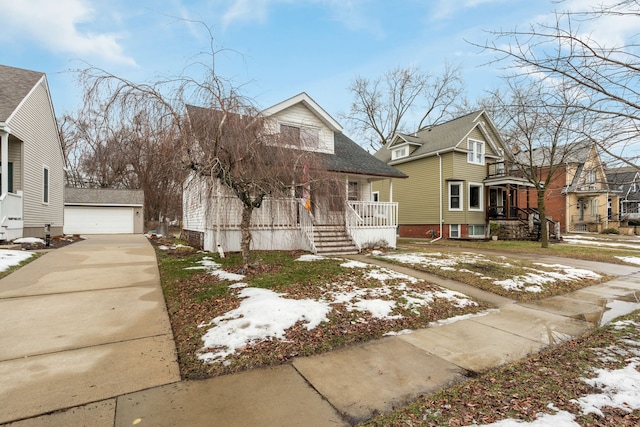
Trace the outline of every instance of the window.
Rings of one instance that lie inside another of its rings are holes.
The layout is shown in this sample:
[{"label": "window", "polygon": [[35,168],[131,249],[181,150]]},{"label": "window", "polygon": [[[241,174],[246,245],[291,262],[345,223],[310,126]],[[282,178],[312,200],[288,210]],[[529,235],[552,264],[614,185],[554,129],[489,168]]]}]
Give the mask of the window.
[{"label": "window", "polygon": [[483,224],[470,224],[469,227],[469,237],[474,238],[484,238],[485,236],[485,225]]},{"label": "window", "polygon": [[404,147],[393,150],[392,155],[392,160],[393,160],[405,157],[408,155],[408,147],[404,146]]},{"label": "window", "polygon": [[595,169],[591,169],[587,171],[587,175],[586,180],[587,180],[587,184],[595,184],[596,182],[596,171]]},{"label": "window", "polygon": [[596,216],[598,215],[598,211],[599,205],[598,200],[597,198],[593,198],[591,199],[590,208],[590,215],[595,217]]},{"label": "window", "polygon": [[449,185],[449,210],[462,210],[462,183],[458,182],[449,182],[448,187]]},{"label": "window", "polygon": [[450,228],[449,237],[452,238],[460,238],[460,229],[459,224],[450,224]]},{"label": "window", "polygon": [[50,178],[49,173],[49,169],[47,166],[43,166],[43,200],[42,198],[43,203],[48,204],[49,202],[49,184]]},{"label": "window", "polygon": [[379,191],[374,191],[376,192],[372,192],[372,201],[377,202],[381,201],[380,200],[380,195]]},{"label": "window", "polygon": [[472,140],[468,140],[468,163],[483,165],[484,163],[484,142]]},{"label": "window", "polygon": [[[13,193],[13,162],[8,162],[8,191],[9,193]],[[1,171],[0,173],[0,183],[1,181]],[[2,189],[3,191],[4,193],[4,189]]]},{"label": "window", "polygon": [[481,211],[483,209],[482,196],[482,188],[483,188],[482,184],[470,183],[469,186],[469,210]]},{"label": "window", "polygon": [[358,182],[348,182],[348,200],[353,201],[358,201],[359,199],[359,193]]},{"label": "window", "polygon": [[280,138],[285,145],[303,148],[318,148],[320,139],[320,129],[309,127],[301,127],[293,125],[280,124]]},{"label": "window", "polygon": [[280,124],[280,135],[283,142],[287,145],[299,146],[300,142],[300,128],[295,126]]}]

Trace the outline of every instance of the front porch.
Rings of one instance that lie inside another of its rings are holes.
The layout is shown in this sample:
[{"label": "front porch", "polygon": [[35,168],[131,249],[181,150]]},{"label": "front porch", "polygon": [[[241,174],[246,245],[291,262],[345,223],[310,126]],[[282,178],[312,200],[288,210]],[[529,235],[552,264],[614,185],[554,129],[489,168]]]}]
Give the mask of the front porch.
[{"label": "front porch", "polygon": [[[540,215],[536,208],[529,206],[529,192],[533,185],[526,179],[522,175],[518,169],[508,162],[501,161],[487,164],[487,176],[484,181],[486,196],[486,222],[500,224],[498,238],[504,240],[540,240]],[[548,238],[553,239],[560,239],[560,224],[547,217]]]},{"label": "front porch", "polygon": [[[385,246],[396,247],[397,219],[398,206],[395,202],[345,201],[340,209],[334,207],[329,215],[314,215],[305,203],[305,199],[291,198],[266,198],[260,208],[254,210],[251,217],[252,249],[261,250],[305,250],[316,254],[357,253],[364,248]],[[219,244],[224,251],[239,251],[241,239],[240,225],[242,205],[237,198],[231,196],[213,197],[207,214],[203,243],[204,249],[214,251]]]},{"label": "front porch", "polygon": [[5,125],[0,122],[0,241],[10,241],[23,236],[24,219],[23,218],[23,195],[20,179],[15,179],[14,170],[21,167],[21,142],[10,134],[10,129]]}]

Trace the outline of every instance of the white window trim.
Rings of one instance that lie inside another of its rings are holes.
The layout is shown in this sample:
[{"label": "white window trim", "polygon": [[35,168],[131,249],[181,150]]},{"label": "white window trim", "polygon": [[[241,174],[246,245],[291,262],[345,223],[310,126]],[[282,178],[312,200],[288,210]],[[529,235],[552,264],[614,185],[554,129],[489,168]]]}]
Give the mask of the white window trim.
[{"label": "white window trim", "polygon": [[[470,182],[468,184],[468,195],[469,193],[468,201],[469,203],[468,210],[471,211],[479,212],[484,210],[484,196],[483,192],[484,186],[482,183]],[[479,207],[477,208],[472,208],[470,204],[471,200],[471,188],[472,186],[476,187],[480,187],[479,202]]]},{"label": "white window trim", "polygon": [[[484,141],[477,140],[469,138],[467,141],[467,150],[469,150],[469,143],[473,142],[473,150],[470,150],[467,156],[467,163],[471,164],[480,165],[485,165],[486,149],[486,145]],[[481,158],[481,162],[475,162],[477,155],[476,148],[478,143],[480,143],[482,148]],[[469,161],[469,154],[473,153],[473,161]]]},{"label": "white window trim", "polygon": [[403,146],[395,147],[392,151],[392,160],[394,160],[403,158],[408,157],[409,149],[408,145],[401,145]]},{"label": "white window trim", "polygon": [[[449,227],[449,237],[452,238],[458,238],[459,240],[461,232],[460,231],[460,224],[450,224]],[[452,228],[455,227],[457,228],[457,236],[454,237],[452,233]]]},{"label": "white window trim", "polygon": [[[49,166],[45,165],[43,165],[42,174],[42,198],[41,200],[43,205],[49,205],[50,201],[51,189],[51,172]],[[47,175],[46,198],[46,202],[45,199],[45,181],[44,183],[45,175],[45,169],[46,171]]]},{"label": "white window trim", "polygon": [[[463,211],[464,209],[463,182],[461,181],[455,181],[451,182],[448,182],[448,210],[451,211]],[[454,185],[459,186],[460,189],[459,194],[460,201],[459,204],[460,208],[452,208],[451,205],[451,187]]]},{"label": "white window trim", "polygon": [[[484,238],[486,234],[486,230],[487,228],[485,224],[469,224],[469,238]],[[482,234],[471,234],[471,230],[475,230],[475,227],[483,227],[483,231]]]}]

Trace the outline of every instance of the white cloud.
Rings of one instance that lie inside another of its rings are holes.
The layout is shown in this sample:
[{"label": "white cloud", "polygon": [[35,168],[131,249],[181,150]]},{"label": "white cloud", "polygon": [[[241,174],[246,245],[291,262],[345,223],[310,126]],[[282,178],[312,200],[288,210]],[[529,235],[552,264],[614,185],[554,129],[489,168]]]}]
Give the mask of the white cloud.
[{"label": "white cloud", "polygon": [[433,14],[431,18],[435,21],[452,17],[455,14],[463,10],[474,8],[488,4],[497,3],[504,3],[509,0],[438,0],[438,1],[433,10]]},{"label": "white cloud", "polygon": [[0,0],[0,6],[3,17],[3,24],[0,28],[0,40],[19,39],[27,38],[48,50],[65,53],[70,53],[83,57],[100,58],[112,63],[136,65],[135,60],[124,53],[121,45],[118,40],[121,36],[115,33],[95,32],[78,29],[81,24],[89,26],[94,23],[99,15],[88,0],[58,0],[54,2],[47,0],[29,0],[25,1],[5,0]]}]

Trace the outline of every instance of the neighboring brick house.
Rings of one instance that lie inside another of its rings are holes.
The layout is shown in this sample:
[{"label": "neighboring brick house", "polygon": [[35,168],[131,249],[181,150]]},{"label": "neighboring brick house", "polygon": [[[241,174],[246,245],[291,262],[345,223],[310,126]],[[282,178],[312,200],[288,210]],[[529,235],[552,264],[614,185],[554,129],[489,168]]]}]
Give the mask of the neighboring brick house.
[{"label": "neighboring brick house", "polygon": [[[550,182],[545,182],[545,207],[547,216],[560,224],[561,232],[600,232],[606,228],[619,226],[618,217],[618,193],[609,188],[606,174],[595,144],[580,142],[556,148],[556,158],[561,160],[561,164],[555,164],[556,169]],[[534,150],[532,162],[539,165],[539,176],[541,180],[547,175],[548,167],[545,167],[544,149]],[[527,198],[530,206],[537,207],[537,193],[532,191]]]}]

